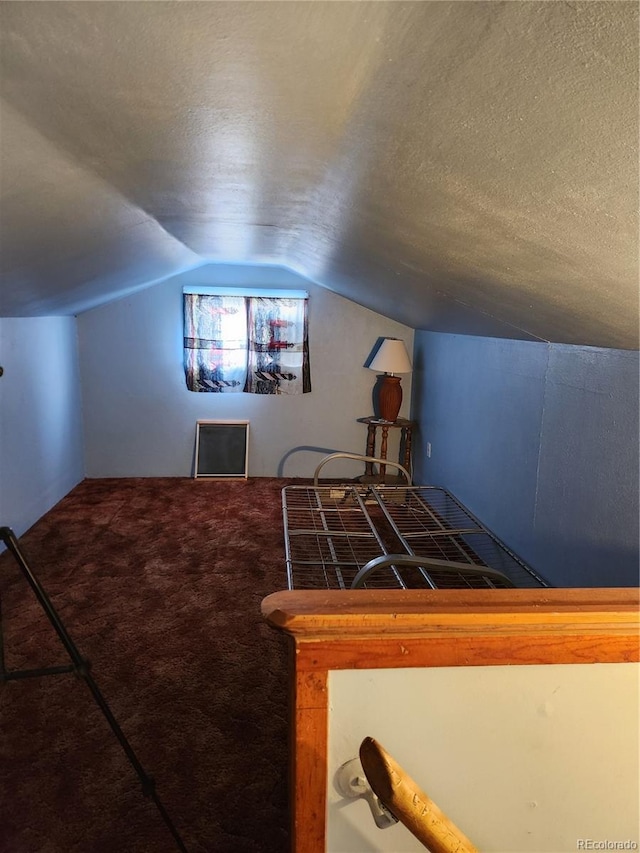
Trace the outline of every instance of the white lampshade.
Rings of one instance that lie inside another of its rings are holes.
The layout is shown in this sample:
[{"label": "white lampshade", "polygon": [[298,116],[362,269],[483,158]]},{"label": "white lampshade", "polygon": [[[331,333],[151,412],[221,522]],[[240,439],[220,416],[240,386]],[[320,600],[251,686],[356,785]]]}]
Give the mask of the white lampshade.
[{"label": "white lampshade", "polygon": [[412,371],[412,367],[407,352],[404,342],[399,339],[386,338],[383,341],[377,353],[369,366],[370,369],[380,372],[380,371],[391,374],[408,373]]}]

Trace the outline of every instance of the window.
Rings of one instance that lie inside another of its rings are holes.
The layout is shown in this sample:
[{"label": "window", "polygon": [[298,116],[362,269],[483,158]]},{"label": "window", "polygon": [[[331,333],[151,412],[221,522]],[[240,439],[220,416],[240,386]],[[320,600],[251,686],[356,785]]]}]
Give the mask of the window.
[{"label": "window", "polygon": [[299,291],[264,291],[250,292],[229,288],[212,289],[201,288],[184,292],[184,364],[187,388],[192,391],[218,393],[296,394],[311,392],[308,335],[308,295]]}]

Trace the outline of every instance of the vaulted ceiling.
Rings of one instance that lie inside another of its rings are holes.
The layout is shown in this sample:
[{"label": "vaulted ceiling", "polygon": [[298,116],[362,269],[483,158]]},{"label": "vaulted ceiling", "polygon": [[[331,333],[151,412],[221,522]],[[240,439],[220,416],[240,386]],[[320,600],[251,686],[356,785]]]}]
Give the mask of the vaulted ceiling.
[{"label": "vaulted ceiling", "polygon": [[1,2],[0,317],[75,313],[208,262],[278,263],[374,310],[417,328],[630,348],[638,347],[638,2],[481,2],[322,2],[242,2],[99,2]]}]

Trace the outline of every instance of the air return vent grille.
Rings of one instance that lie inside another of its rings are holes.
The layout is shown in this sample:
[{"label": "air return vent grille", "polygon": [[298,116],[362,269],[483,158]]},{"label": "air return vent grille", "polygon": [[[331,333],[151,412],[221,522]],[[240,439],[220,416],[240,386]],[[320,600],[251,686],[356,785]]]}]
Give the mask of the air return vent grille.
[{"label": "air return vent grille", "polygon": [[196,427],[195,478],[248,478],[249,421],[197,420]]}]

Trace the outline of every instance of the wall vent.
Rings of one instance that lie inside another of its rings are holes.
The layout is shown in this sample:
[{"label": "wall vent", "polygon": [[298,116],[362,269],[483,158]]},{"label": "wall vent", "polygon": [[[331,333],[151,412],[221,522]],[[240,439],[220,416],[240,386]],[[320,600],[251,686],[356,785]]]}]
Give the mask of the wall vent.
[{"label": "wall vent", "polygon": [[196,425],[195,478],[248,478],[249,421],[197,420]]}]

